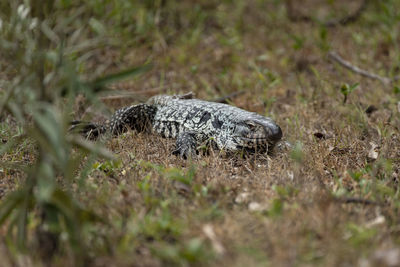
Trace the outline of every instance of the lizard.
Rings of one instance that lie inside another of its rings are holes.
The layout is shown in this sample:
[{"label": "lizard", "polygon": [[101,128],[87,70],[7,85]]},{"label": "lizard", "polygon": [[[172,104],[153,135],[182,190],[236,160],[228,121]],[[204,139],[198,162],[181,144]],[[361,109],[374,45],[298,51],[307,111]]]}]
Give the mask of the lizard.
[{"label": "lizard", "polygon": [[176,139],[176,148],[173,152],[174,155],[179,155],[183,158],[195,157],[198,152],[198,147],[204,144],[210,144],[215,148],[229,152],[239,151],[243,150],[253,152],[269,152],[282,137],[282,129],[270,118],[226,104],[195,99],[192,93],[183,95],[159,95],[151,97],[147,102],[122,108],[116,111],[109,120],[101,124],[79,121],[73,121],[70,130],[77,131],[88,139],[95,139],[107,133],[116,136],[130,129],[140,132],[145,131],[155,132],[163,137]]}]

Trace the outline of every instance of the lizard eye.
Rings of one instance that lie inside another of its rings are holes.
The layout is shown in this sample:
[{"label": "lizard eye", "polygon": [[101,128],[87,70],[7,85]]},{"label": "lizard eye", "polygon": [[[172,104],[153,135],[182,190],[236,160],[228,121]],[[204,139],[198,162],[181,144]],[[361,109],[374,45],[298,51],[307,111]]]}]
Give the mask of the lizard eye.
[{"label": "lizard eye", "polygon": [[254,122],[250,121],[247,121],[246,123],[247,127],[251,130],[249,131],[254,131],[257,127],[257,126]]}]

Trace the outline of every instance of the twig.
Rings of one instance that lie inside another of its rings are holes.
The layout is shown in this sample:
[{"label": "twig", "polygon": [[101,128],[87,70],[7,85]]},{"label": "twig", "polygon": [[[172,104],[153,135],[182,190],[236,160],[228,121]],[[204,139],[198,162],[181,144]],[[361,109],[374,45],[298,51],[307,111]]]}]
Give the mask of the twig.
[{"label": "twig", "polygon": [[388,85],[395,81],[399,80],[399,76],[394,77],[393,79],[386,77],[381,76],[374,73],[369,72],[351,64],[351,63],[345,60],[341,57],[335,52],[332,51],[328,53],[328,57],[333,60],[337,62],[344,67],[356,73],[365,77],[378,80],[382,82],[383,84]]},{"label": "twig", "polygon": [[[347,16],[340,19],[327,21],[325,22],[321,22],[322,25],[326,27],[335,27],[339,25],[345,26],[346,25],[354,22],[361,16],[362,12],[366,9],[368,1],[369,0],[363,0],[357,10]],[[284,3],[286,4],[287,13],[289,20],[293,21],[294,22],[299,21],[312,22],[314,21],[312,17],[311,16],[295,14],[295,8],[293,5],[292,0],[288,0]]]},{"label": "twig", "polygon": [[108,95],[100,97],[101,100],[115,100],[127,98],[133,99],[141,101],[145,101],[146,100],[143,95],[147,94],[151,94],[158,93],[162,90],[163,90],[163,87],[155,87],[157,88],[146,89],[148,90],[135,91],[119,90],[113,89],[108,93],[113,93],[112,95]]},{"label": "twig", "polygon": [[140,90],[141,91],[128,91],[124,89],[120,90],[118,90],[120,87],[114,85],[110,87],[111,91],[110,89],[109,93],[111,92],[114,94],[110,95],[106,95],[99,98],[102,100],[115,100],[125,98],[133,98],[136,100],[143,101],[147,100],[140,95],[148,95],[159,94],[169,88],[179,87],[182,90],[187,88],[189,86],[183,86],[177,83],[173,83],[171,84],[165,84],[167,85],[152,88]]},{"label": "twig", "polygon": [[368,0],[364,0],[356,11],[352,14],[351,14],[346,17],[336,20],[331,20],[324,23],[324,26],[329,27],[334,27],[338,25],[340,25],[344,26],[350,23],[352,23],[356,21],[360,16],[365,9],[366,9]]},{"label": "twig", "polygon": [[242,91],[237,91],[230,94],[228,94],[224,96],[219,97],[213,100],[213,102],[224,103],[226,104],[228,100],[229,101],[238,96],[243,94],[246,91],[240,90]]},{"label": "twig", "polygon": [[141,100],[145,99],[143,97],[138,95],[139,94],[131,93],[123,93],[125,94],[116,95],[112,95],[108,96],[100,97],[101,100],[110,100],[127,99],[132,99],[132,98],[136,100]]},{"label": "twig", "polygon": [[188,91],[190,92],[181,95],[177,95],[178,99],[192,99],[195,95],[196,94],[191,91]]}]

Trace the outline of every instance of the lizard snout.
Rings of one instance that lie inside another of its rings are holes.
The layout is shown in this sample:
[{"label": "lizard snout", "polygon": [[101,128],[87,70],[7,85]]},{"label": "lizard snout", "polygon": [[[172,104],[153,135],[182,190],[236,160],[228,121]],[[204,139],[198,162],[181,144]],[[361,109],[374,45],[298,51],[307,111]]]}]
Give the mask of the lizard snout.
[{"label": "lizard snout", "polygon": [[254,122],[262,127],[263,134],[262,134],[264,138],[268,140],[268,142],[276,143],[277,142],[281,139],[283,134],[281,128],[275,122],[270,119],[261,119],[263,120],[256,119],[258,120],[254,120]]},{"label": "lizard snout", "polygon": [[268,128],[269,133],[268,134],[268,139],[274,142],[275,142],[279,141],[282,137],[283,134],[281,129],[280,126],[276,125],[277,124],[272,125],[270,124]]}]

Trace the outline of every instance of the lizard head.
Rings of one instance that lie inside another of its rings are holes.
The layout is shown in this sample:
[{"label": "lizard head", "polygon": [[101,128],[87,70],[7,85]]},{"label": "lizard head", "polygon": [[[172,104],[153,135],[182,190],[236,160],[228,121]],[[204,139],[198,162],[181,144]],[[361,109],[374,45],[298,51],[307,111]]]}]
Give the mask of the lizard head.
[{"label": "lizard head", "polygon": [[238,146],[246,149],[267,148],[270,146],[272,146],[282,138],[282,131],[280,127],[271,119],[261,116],[257,115],[253,117],[246,118],[236,125],[234,131],[234,135]]}]

